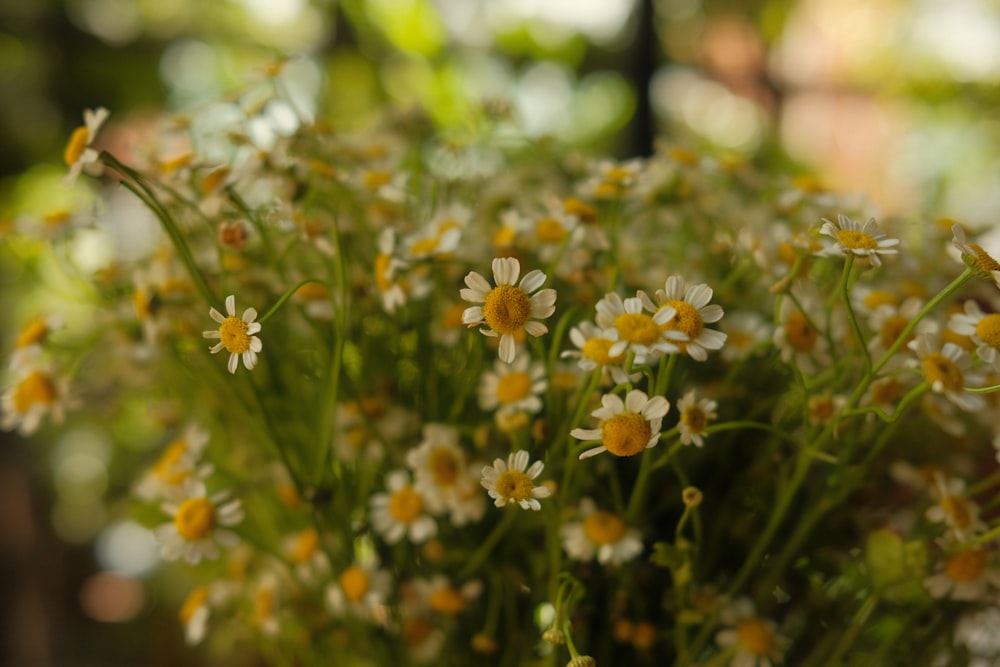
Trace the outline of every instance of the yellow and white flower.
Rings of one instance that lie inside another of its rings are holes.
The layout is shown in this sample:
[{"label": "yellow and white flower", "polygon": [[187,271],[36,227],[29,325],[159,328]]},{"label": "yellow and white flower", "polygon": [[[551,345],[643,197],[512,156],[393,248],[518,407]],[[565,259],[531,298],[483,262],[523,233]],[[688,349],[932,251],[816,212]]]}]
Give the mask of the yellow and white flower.
[{"label": "yellow and white flower", "polygon": [[230,294],[225,301],[227,316],[223,315],[213,307],[210,311],[211,318],[220,324],[219,329],[202,332],[205,339],[217,339],[221,341],[210,348],[210,352],[214,354],[224,349],[230,353],[228,367],[229,373],[236,373],[241,355],[246,370],[252,370],[257,362],[259,353],[262,349],[262,341],[255,335],[261,331],[261,324],[256,322],[257,310],[251,307],[246,308],[241,317],[236,317],[235,296]]},{"label": "yellow and white flower", "polygon": [[405,537],[415,544],[423,543],[437,533],[437,524],[427,512],[426,502],[422,494],[411,484],[409,471],[404,470],[395,470],[388,473],[386,478],[387,493],[377,493],[370,498],[371,521],[374,528],[390,544],[396,544]]},{"label": "yellow and white flower", "polygon": [[591,498],[583,498],[579,505],[579,521],[568,522],[559,528],[564,548],[571,559],[582,561],[589,561],[596,558],[599,563],[606,565],[620,565],[638,556],[643,550],[642,537],[639,530],[628,527],[623,518],[612,512],[597,509],[596,503]]},{"label": "yellow and white flower", "polygon": [[681,351],[676,342],[685,339],[684,333],[663,328],[677,313],[670,305],[657,309],[647,295],[639,291],[639,296],[623,299],[616,293],[607,293],[596,305],[596,324],[605,331],[616,330],[619,338],[607,351],[609,358],[617,358],[630,352],[634,353],[634,362],[641,364],[655,360],[666,354],[673,354]]},{"label": "yellow and white flower", "polygon": [[516,352],[515,333],[523,331],[532,336],[540,336],[548,331],[548,327],[536,320],[548,318],[555,311],[556,290],[549,288],[539,290],[546,280],[545,274],[537,269],[529,272],[517,283],[520,272],[520,262],[515,258],[504,258],[498,257],[493,259],[492,265],[495,287],[491,287],[488,281],[479,273],[470,271],[465,278],[466,287],[460,290],[461,299],[472,303],[483,304],[467,308],[463,314],[463,323],[470,327],[486,324],[480,331],[487,336],[500,336],[499,358],[507,363],[513,362]]},{"label": "yellow and white flower", "polygon": [[609,352],[619,340],[619,332],[614,328],[603,330],[590,321],[584,321],[570,329],[569,335],[571,342],[579,349],[563,351],[560,356],[564,358],[577,358],[579,369],[589,372],[602,368],[602,375],[610,379],[613,383],[618,384],[636,380],[639,374],[627,374],[624,370],[626,355],[624,351],[612,356]]},{"label": "yellow and white flower", "polygon": [[428,511],[437,515],[449,513],[452,524],[458,526],[481,518],[485,510],[485,504],[478,489],[478,474],[466,461],[465,455],[459,444],[459,431],[450,425],[432,423],[424,425],[422,442],[406,454],[406,462],[415,475],[414,487],[426,502]]},{"label": "yellow and white flower", "polygon": [[694,390],[690,390],[677,402],[677,408],[680,413],[678,427],[681,442],[685,445],[694,444],[698,447],[702,447],[704,443],[703,437],[706,433],[706,429],[710,421],[716,418],[717,401],[706,398],[696,399]]},{"label": "yellow and white flower", "polygon": [[481,485],[486,488],[496,507],[505,507],[508,503],[520,505],[522,509],[541,510],[541,505],[538,499],[548,497],[552,494],[548,486],[536,486],[534,481],[542,472],[544,465],[542,461],[537,461],[529,466],[530,457],[526,449],[509,454],[506,464],[502,459],[496,458],[492,466],[483,466]]},{"label": "yellow and white flower", "polygon": [[189,483],[185,497],[177,502],[167,502],[162,505],[163,510],[172,516],[172,521],[155,529],[154,534],[161,543],[161,556],[167,560],[184,559],[195,565],[203,559],[213,559],[219,556],[219,546],[234,547],[240,539],[226,528],[240,523],[244,517],[241,500],[229,500],[229,491],[222,491],[207,497],[204,483],[198,480]]},{"label": "yellow and white flower", "polygon": [[495,362],[493,371],[483,371],[478,390],[479,406],[486,411],[497,410],[504,413],[520,412],[534,414],[542,410],[542,402],[540,396],[548,387],[545,377],[545,366],[540,362],[532,362],[523,354],[508,365],[500,361]]},{"label": "yellow and white flower", "polygon": [[1000,263],[978,244],[968,241],[963,227],[956,223],[951,229],[953,234],[952,245],[959,251],[963,263],[975,269],[981,277],[992,281],[1000,288]]},{"label": "yellow and white flower", "polygon": [[64,160],[70,171],[63,179],[69,183],[74,181],[82,170],[88,166],[97,163],[99,158],[98,152],[91,147],[99,131],[111,113],[103,106],[92,110],[88,109],[84,111],[84,125],[77,127],[74,131],[64,151]]},{"label": "yellow and white flower", "polygon": [[774,330],[773,343],[779,349],[781,358],[786,363],[795,363],[803,372],[812,373],[819,367],[826,367],[831,361],[827,342],[823,332],[819,328],[822,324],[822,305],[815,289],[805,288],[798,289],[794,288],[792,293],[798,298],[794,300],[787,296],[782,300],[779,312],[779,326]]},{"label": "yellow and white flower", "polygon": [[723,316],[724,310],[716,304],[710,304],[714,291],[706,284],[686,286],[684,280],[678,276],[669,276],[665,282],[664,289],[655,291],[658,305],[654,305],[644,292],[639,291],[636,295],[645,300],[644,304],[648,310],[672,310],[673,314],[661,327],[668,333],[675,332],[685,334],[676,344],[681,350],[697,361],[706,361],[708,352],[722,349],[728,335],[720,331],[706,328],[705,324],[718,322]]},{"label": "yellow and white flower", "polygon": [[863,225],[840,213],[836,223],[824,218],[820,233],[833,238],[835,241],[818,254],[828,256],[840,254],[845,255],[851,254],[861,257],[867,257],[873,266],[881,266],[881,260],[880,255],[890,255],[898,253],[899,239],[891,238],[886,234],[878,230],[874,218],[870,218]]},{"label": "yellow and white flower", "polygon": [[753,603],[745,597],[734,601],[720,612],[720,621],[727,626],[716,634],[716,642],[721,648],[733,650],[731,667],[770,667],[782,661],[782,648],[787,640],[778,633],[777,625],[772,620],[761,617],[755,613]]},{"label": "yellow and white flower", "polygon": [[181,434],[170,442],[158,460],[145,474],[135,488],[135,493],[138,498],[149,501],[158,498],[174,498],[184,493],[189,482],[193,479],[205,479],[212,471],[212,464],[201,464],[201,458],[210,438],[209,433],[194,422],[187,425]]},{"label": "yellow and white flower", "polygon": [[934,393],[941,394],[958,407],[969,412],[978,411],[987,405],[982,395],[970,393],[964,390],[966,386],[981,386],[985,380],[985,376],[969,369],[971,362],[969,354],[957,345],[949,342],[939,347],[933,334],[923,333],[914,338],[907,346],[917,355],[925,379]]},{"label": "yellow and white flower", "polygon": [[340,572],[326,590],[326,600],[332,612],[337,616],[349,615],[371,621],[384,622],[387,612],[385,605],[391,593],[392,580],[389,572],[379,567],[378,561],[374,556],[351,565]]},{"label": "yellow and white flower", "polygon": [[954,600],[969,601],[982,599],[995,589],[1000,588],[1000,572],[992,562],[991,553],[985,547],[970,547],[956,552],[946,557],[938,570],[923,581],[925,588],[936,598],[949,598]]},{"label": "yellow and white flower", "polygon": [[987,526],[981,518],[979,505],[967,496],[965,480],[957,477],[948,477],[938,471],[933,477],[930,492],[936,503],[926,510],[925,517],[932,522],[945,524],[957,541],[962,541],[985,530]]},{"label": "yellow and white flower", "polygon": [[761,348],[762,344],[772,341],[773,329],[770,323],[754,311],[739,311],[729,314],[720,325],[720,329],[727,335],[726,342],[719,354],[726,362],[735,362],[745,358]]},{"label": "yellow and white flower", "polygon": [[993,366],[996,371],[1000,371],[1000,314],[994,313],[985,313],[975,300],[967,300],[964,305],[962,313],[953,314],[949,321],[949,329],[960,335],[969,336],[976,345],[976,353],[981,360]]},{"label": "yellow and white flower", "polygon": [[600,420],[598,428],[594,429],[575,428],[571,432],[572,437],[585,441],[600,441],[602,445],[582,452],[579,457],[582,460],[607,451],[616,456],[633,456],[656,445],[659,439],[663,420],[671,405],[663,396],[648,397],[642,390],[630,390],[624,400],[614,394],[604,394],[601,400],[602,406],[590,414]]},{"label": "yellow and white flower", "polygon": [[69,394],[69,379],[57,372],[54,364],[42,358],[41,346],[34,345],[22,349],[19,354],[12,357],[10,368],[12,380],[0,397],[0,429],[7,431],[16,429],[22,436],[29,436],[37,431],[46,416],[58,424],[63,421],[66,409],[72,404]]}]

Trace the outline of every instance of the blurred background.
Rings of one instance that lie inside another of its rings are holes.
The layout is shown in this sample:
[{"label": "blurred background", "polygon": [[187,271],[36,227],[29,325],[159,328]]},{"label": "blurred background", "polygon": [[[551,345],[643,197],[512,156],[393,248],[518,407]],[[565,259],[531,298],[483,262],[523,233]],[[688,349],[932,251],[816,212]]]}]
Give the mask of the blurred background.
[{"label": "blurred background", "polygon": [[[944,215],[980,229],[991,227],[1000,201],[1000,3],[989,0],[202,0],[0,0],[0,235],[18,211],[35,204],[38,190],[63,173],[62,149],[85,108],[107,106],[115,124],[140,128],[165,110],[186,110],[226,94],[284,55],[308,54],[329,100],[320,115],[335,128],[362,126],[384,105],[421,106],[442,126],[460,126],[469,103],[505,98],[526,131],[620,158],[650,154],[658,135],[694,151],[728,154],[788,173],[797,187],[864,192],[883,211],[919,223]],[[0,433],[0,665],[158,665],[199,664],[183,644],[174,604],[157,604],[145,582],[156,575],[156,549],[120,508],[127,489],[115,477],[109,446],[98,433],[72,432],[45,447],[51,457],[37,457],[38,444]],[[3,294],[17,290],[17,274],[2,266]],[[15,335],[3,326],[4,346]]]}]

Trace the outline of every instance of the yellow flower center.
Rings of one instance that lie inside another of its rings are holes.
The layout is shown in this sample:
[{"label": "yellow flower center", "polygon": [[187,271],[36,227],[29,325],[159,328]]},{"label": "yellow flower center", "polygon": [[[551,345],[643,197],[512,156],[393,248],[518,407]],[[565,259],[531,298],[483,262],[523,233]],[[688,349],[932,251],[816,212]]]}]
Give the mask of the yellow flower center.
[{"label": "yellow flower center", "polygon": [[810,419],[814,422],[819,423],[827,423],[834,415],[836,409],[836,405],[831,396],[820,396],[811,398],[808,403],[808,411]]},{"label": "yellow flower center", "polygon": [[639,453],[645,449],[652,435],[652,430],[650,424],[641,414],[625,412],[615,415],[602,424],[602,441],[604,446],[608,451],[617,456],[632,456]]},{"label": "yellow flower center", "polygon": [[376,258],[374,264],[374,269],[376,286],[380,291],[385,292],[389,290],[394,286],[390,274],[390,269],[392,257],[387,254],[379,254]]},{"label": "yellow flower center", "polygon": [[56,400],[56,389],[52,382],[47,375],[40,371],[33,371],[18,384],[13,395],[13,401],[16,412],[25,413],[34,405],[51,405]]},{"label": "yellow flower center", "polygon": [[1000,270],[1000,263],[986,252],[982,247],[977,244],[971,243],[967,245],[976,253],[975,262],[978,269],[983,273],[988,275],[995,271]]},{"label": "yellow flower center", "polygon": [[509,246],[513,243],[516,237],[516,231],[514,228],[505,225],[496,232],[493,237],[492,242],[495,247],[501,248]]},{"label": "yellow flower center", "polygon": [[210,173],[202,180],[200,188],[202,195],[206,196],[216,190],[223,181],[229,174],[229,169],[222,167]]},{"label": "yellow flower center", "polygon": [[649,650],[655,644],[657,633],[656,628],[652,623],[646,622],[638,622],[633,627],[631,640],[633,645],[637,650],[644,651]]},{"label": "yellow flower center", "polygon": [[457,329],[463,326],[462,318],[465,308],[465,306],[461,304],[454,304],[449,306],[441,316],[441,320],[442,326],[446,329]]},{"label": "yellow flower center", "polygon": [[752,344],[754,339],[751,334],[743,330],[735,330],[729,332],[726,342],[726,346],[739,350],[747,349]]},{"label": "yellow flower center", "polygon": [[609,181],[621,183],[627,180],[631,177],[631,172],[623,167],[615,166],[607,169],[604,173],[604,178]]},{"label": "yellow flower center", "polygon": [[597,216],[597,212],[595,208],[575,198],[567,198],[563,203],[564,210],[569,214],[577,216],[583,223],[590,223],[596,221]]},{"label": "yellow flower center", "polygon": [[312,282],[301,285],[295,292],[296,297],[306,301],[316,301],[327,300],[329,297],[329,292],[326,286]]},{"label": "yellow flower center", "polygon": [[414,255],[419,256],[433,253],[437,248],[440,242],[438,237],[430,237],[414,242],[410,247],[410,252]]},{"label": "yellow flower center", "polygon": [[993,348],[1000,349],[1000,314],[988,314],[980,320],[976,327],[976,336],[980,338],[985,343]]},{"label": "yellow flower center", "polygon": [[391,495],[389,507],[389,512],[395,519],[401,523],[410,523],[418,518],[423,513],[423,500],[412,486],[406,486]]},{"label": "yellow flower center", "polygon": [[584,356],[600,365],[619,364],[624,360],[625,356],[624,352],[612,357],[609,353],[610,348],[615,344],[613,340],[602,338],[592,338],[587,340],[582,349],[582,352]]},{"label": "yellow flower center", "polygon": [[601,545],[618,543],[624,537],[626,530],[625,523],[615,514],[605,511],[595,511],[583,520],[583,530],[588,539],[595,544]]},{"label": "yellow flower center", "polygon": [[64,160],[67,166],[72,166],[79,160],[87,146],[90,138],[88,130],[86,126],[80,126],[75,129],[64,151]]},{"label": "yellow flower center", "polygon": [[651,345],[661,338],[662,331],[655,321],[649,316],[643,313],[623,313],[615,318],[614,325],[625,341],[642,345]]},{"label": "yellow flower center", "polygon": [[957,392],[962,390],[964,383],[964,378],[961,370],[955,363],[940,353],[932,352],[924,357],[922,361],[922,370],[927,381],[933,385],[939,382],[945,391]]},{"label": "yellow flower center", "polygon": [[71,211],[61,210],[45,214],[42,218],[43,221],[46,226],[53,229],[57,228],[70,219]]},{"label": "yellow flower center", "polygon": [[531,499],[534,486],[532,479],[526,473],[516,470],[507,470],[499,475],[495,485],[495,489],[505,500],[521,501]]},{"label": "yellow flower center", "polygon": [[951,556],[947,559],[945,569],[949,578],[956,583],[970,583],[979,580],[987,568],[987,555],[984,549],[966,549]]},{"label": "yellow flower center", "polygon": [[688,426],[691,431],[695,433],[703,433],[708,423],[708,418],[705,412],[697,405],[693,405],[682,412],[680,418],[682,423]]},{"label": "yellow flower center", "polygon": [[522,329],[530,314],[530,305],[528,296],[522,289],[509,285],[498,285],[486,295],[483,307],[484,319],[489,327],[494,331],[501,334],[511,334]]},{"label": "yellow flower center", "polygon": [[789,344],[798,352],[810,352],[816,344],[818,337],[818,331],[810,325],[804,314],[800,311],[794,311],[787,319],[785,323],[786,338]]},{"label": "yellow flower center", "polygon": [[228,352],[235,354],[241,354],[247,352],[250,348],[251,338],[248,332],[248,324],[241,319],[233,316],[228,316],[220,326],[221,341]]},{"label": "yellow flower center", "polygon": [[402,633],[404,641],[407,645],[412,647],[419,646],[429,638],[433,632],[434,628],[428,619],[421,616],[417,616],[406,619],[403,624]]},{"label": "yellow flower center", "polygon": [[462,611],[466,608],[466,600],[459,592],[450,587],[443,587],[433,591],[429,599],[429,606],[434,610],[444,614],[456,614]]},{"label": "yellow flower center", "polygon": [[699,311],[690,304],[681,300],[670,300],[660,307],[672,306],[676,311],[676,316],[662,326],[664,330],[680,331],[688,336],[689,340],[695,340],[700,334],[703,328],[703,321]]},{"label": "yellow flower center", "polygon": [[549,216],[538,221],[535,229],[538,240],[543,243],[559,243],[565,238],[567,233],[565,227],[556,219]]},{"label": "yellow flower center", "polygon": [[171,485],[178,485],[184,481],[189,475],[189,471],[177,468],[180,460],[187,450],[187,442],[182,439],[173,442],[169,445],[164,453],[153,467],[153,471],[154,476]]},{"label": "yellow flower center", "polygon": [[863,300],[864,305],[870,310],[874,310],[882,305],[898,305],[899,299],[896,295],[891,292],[883,290],[872,290],[867,294]]},{"label": "yellow flower center", "polygon": [[744,650],[757,656],[767,656],[775,649],[775,636],[767,623],[757,617],[742,620],[737,623],[736,629],[739,644]]},{"label": "yellow flower center", "polygon": [[512,371],[499,378],[497,386],[496,395],[499,402],[505,405],[511,404],[521,400],[530,395],[532,386],[532,378],[527,372],[519,371]]},{"label": "yellow flower center", "polygon": [[180,536],[187,540],[192,541],[203,539],[211,532],[215,525],[217,513],[215,505],[205,497],[188,498],[180,505],[174,518],[174,524]]},{"label": "yellow flower center", "polygon": [[972,522],[972,514],[968,505],[962,497],[951,495],[946,495],[941,499],[939,504],[949,518],[954,526],[960,530],[964,530],[970,526]]},{"label": "yellow flower center", "polygon": [[[895,314],[886,319],[880,331],[880,337],[883,344],[887,347],[892,346],[896,341],[909,323],[909,319],[901,315]],[[907,340],[913,338],[911,333]]]},{"label": "yellow flower center", "polygon": [[48,332],[48,326],[46,322],[43,318],[35,318],[25,326],[17,338],[16,345],[20,349],[40,342],[44,339]]},{"label": "yellow flower center", "polygon": [[447,448],[442,447],[433,449],[429,458],[429,467],[435,482],[438,486],[446,487],[453,486],[458,476],[459,466],[459,462],[455,455]]},{"label": "yellow flower center", "polygon": [[869,234],[865,232],[857,230],[839,230],[836,235],[839,243],[846,248],[852,250],[875,250],[879,247],[877,241]]},{"label": "yellow flower center", "polygon": [[871,402],[875,405],[885,405],[893,403],[901,396],[903,387],[899,380],[893,377],[889,377],[882,381],[873,384],[871,388]]},{"label": "yellow flower center", "polygon": [[339,578],[339,583],[345,597],[350,602],[359,602],[367,593],[370,586],[370,582],[368,574],[359,566],[355,565],[348,568],[342,572]]},{"label": "yellow flower center", "polygon": [[318,532],[313,528],[308,528],[300,533],[296,538],[290,556],[291,560],[296,563],[304,563],[308,561],[318,549]]},{"label": "yellow flower center", "polygon": [[391,175],[388,171],[380,170],[373,170],[365,173],[364,178],[364,187],[373,191],[378,189],[388,184],[391,179]]},{"label": "yellow flower center", "polygon": [[270,587],[264,587],[257,590],[254,596],[254,603],[255,619],[259,624],[270,618],[274,610],[274,590]]},{"label": "yellow flower center", "polygon": [[676,161],[689,166],[697,166],[698,160],[698,155],[686,149],[678,147],[674,147],[669,150],[669,155]]},{"label": "yellow flower center", "polygon": [[190,621],[197,609],[205,603],[208,597],[208,587],[201,586],[196,588],[190,593],[181,607],[178,614],[181,622],[186,624]]}]

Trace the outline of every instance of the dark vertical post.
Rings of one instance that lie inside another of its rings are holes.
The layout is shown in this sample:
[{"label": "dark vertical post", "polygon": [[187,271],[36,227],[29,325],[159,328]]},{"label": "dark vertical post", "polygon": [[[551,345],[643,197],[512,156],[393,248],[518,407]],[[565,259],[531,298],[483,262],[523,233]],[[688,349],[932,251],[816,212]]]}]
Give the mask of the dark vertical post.
[{"label": "dark vertical post", "polygon": [[658,40],[655,19],[655,0],[637,0],[636,13],[636,27],[630,78],[636,94],[636,108],[631,125],[631,138],[629,147],[633,155],[642,156],[653,155],[656,132],[656,125],[651,100],[650,85],[658,64]]}]

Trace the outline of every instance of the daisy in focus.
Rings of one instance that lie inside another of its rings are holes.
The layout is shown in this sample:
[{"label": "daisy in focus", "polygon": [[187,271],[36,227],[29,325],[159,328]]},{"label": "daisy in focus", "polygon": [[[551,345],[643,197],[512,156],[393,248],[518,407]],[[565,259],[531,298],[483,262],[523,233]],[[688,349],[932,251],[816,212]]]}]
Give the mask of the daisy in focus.
[{"label": "daisy in focus", "polygon": [[262,349],[262,341],[255,335],[261,331],[261,324],[256,322],[257,310],[251,307],[246,308],[241,317],[236,317],[235,296],[230,294],[225,300],[227,316],[223,315],[213,307],[210,311],[211,318],[220,324],[219,329],[202,332],[205,339],[217,339],[221,341],[210,348],[210,352],[214,354],[224,349],[230,353],[227,369],[234,374],[238,367],[241,355],[246,370],[252,370],[257,362],[259,353]]},{"label": "daisy in focus", "polygon": [[509,455],[506,463],[501,459],[497,458],[492,466],[485,466],[482,471],[481,485],[486,488],[496,507],[505,507],[508,503],[521,505],[522,509],[541,510],[539,499],[551,496],[551,490],[546,486],[536,486],[534,481],[541,473],[544,467],[543,462],[537,461],[529,466],[530,457],[527,451],[521,450]]},{"label": "daisy in focus", "polygon": [[623,299],[616,293],[611,292],[605,295],[595,306],[597,326],[605,331],[616,330],[618,339],[607,351],[608,358],[615,359],[630,352],[634,353],[635,362],[641,364],[658,359],[664,355],[677,353],[680,349],[674,341],[685,340],[685,333],[668,329],[668,324],[677,314],[673,307],[665,306],[658,309],[647,295],[641,292],[635,297]]},{"label": "daisy in focus", "polygon": [[207,497],[204,483],[199,480],[188,484],[186,497],[178,502],[167,502],[162,505],[163,510],[172,516],[172,521],[155,529],[154,534],[162,544],[161,555],[165,560],[175,560],[182,558],[195,565],[203,559],[216,559],[219,554],[218,545],[233,547],[239,542],[238,536],[225,528],[239,524],[244,518],[241,500],[229,500],[229,491],[222,491]]},{"label": "daisy in focus", "polygon": [[74,131],[64,151],[64,160],[69,170],[63,181],[72,183],[83,169],[89,165],[97,163],[100,155],[91,146],[101,128],[111,113],[104,106],[93,110],[88,109],[84,111],[84,125],[77,127]]},{"label": "daisy in focus", "polygon": [[863,225],[840,213],[837,222],[830,221],[824,218],[820,233],[833,238],[834,242],[817,254],[827,256],[842,254],[847,255],[851,254],[862,257],[867,257],[873,266],[881,266],[881,260],[880,255],[890,255],[898,253],[898,239],[888,237],[885,233],[878,230],[874,218],[870,218]]},{"label": "daisy in focus", "polygon": [[480,305],[469,307],[464,311],[462,321],[470,327],[486,324],[480,331],[485,335],[493,337],[500,335],[499,358],[506,363],[512,362],[516,354],[515,333],[521,331],[536,337],[548,332],[548,327],[536,320],[548,318],[555,311],[556,291],[550,288],[538,290],[546,280],[546,275],[537,269],[529,272],[517,283],[520,272],[520,264],[517,259],[496,257],[491,264],[496,287],[491,287],[488,281],[478,272],[469,272],[465,278],[466,288],[461,289],[460,294],[463,300]]},{"label": "daisy in focus", "polygon": [[560,529],[564,549],[571,559],[586,561],[596,558],[603,565],[619,565],[633,559],[641,553],[643,548],[641,532],[634,528],[629,528],[621,517],[615,513],[597,509],[596,503],[591,498],[583,498],[579,505],[579,521],[565,523]]},{"label": "daisy in focus", "polygon": [[574,428],[571,432],[571,436],[584,441],[600,441],[602,445],[582,452],[579,457],[582,460],[607,451],[616,456],[633,456],[656,445],[659,440],[663,418],[669,410],[670,404],[663,396],[649,398],[646,393],[640,390],[628,391],[624,401],[615,394],[606,394],[601,397],[602,407],[592,412],[592,416],[601,420],[597,429]]},{"label": "daisy in focus", "polygon": [[661,327],[667,332],[678,332],[687,336],[677,344],[681,351],[698,361],[706,361],[708,352],[722,349],[728,335],[720,331],[706,328],[704,324],[717,322],[723,317],[724,311],[720,306],[710,303],[714,291],[706,284],[686,286],[684,280],[678,276],[671,276],[666,279],[664,289],[655,291],[659,306],[655,306],[644,292],[639,292],[638,296],[647,300],[646,307],[651,310],[672,309],[674,314]]}]

